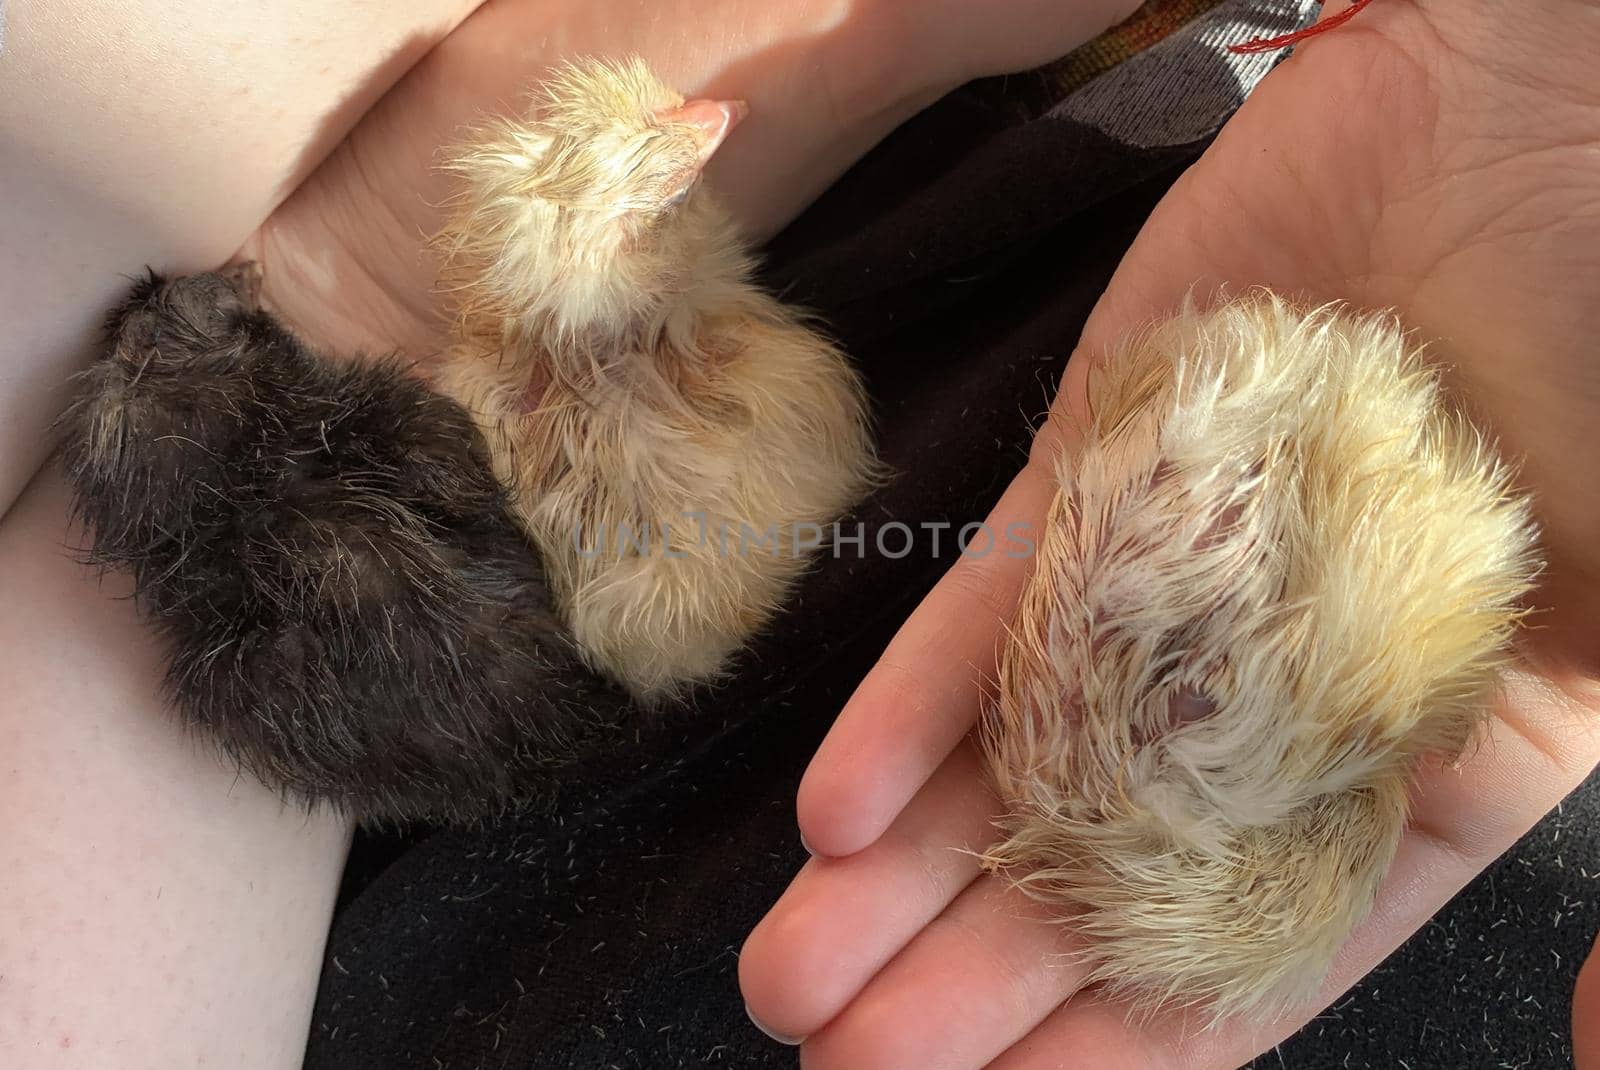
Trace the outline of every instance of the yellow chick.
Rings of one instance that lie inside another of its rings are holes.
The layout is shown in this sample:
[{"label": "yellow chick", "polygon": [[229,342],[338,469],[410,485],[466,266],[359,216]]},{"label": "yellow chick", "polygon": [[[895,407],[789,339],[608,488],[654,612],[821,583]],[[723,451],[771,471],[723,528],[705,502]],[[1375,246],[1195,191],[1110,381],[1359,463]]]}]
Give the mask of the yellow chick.
[{"label": "yellow chick", "polygon": [[459,302],[458,343],[440,364],[434,383],[472,411],[490,444],[497,475],[512,489],[514,510],[544,558],[558,603],[589,660],[644,701],[673,696],[689,683],[714,678],[733,652],[775,613],[819,541],[819,532],[858,500],[878,472],[862,385],[844,355],[797,312],[753,284],[753,261],[732,220],[699,181],[706,162],[746,113],[742,102],[682,99],[637,60],[572,64],[547,82],[527,115],[488,121],[446,163],[461,190],[438,242],[445,288]]},{"label": "yellow chick", "polygon": [[1091,949],[1092,980],[1144,1007],[1167,1002],[1203,1005],[1211,1017],[1270,1014],[1314,995],[1338,949],[1368,912],[1406,824],[1408,785],[1418,760],[1453,761],[1483,723],[1537,566],[1530,511],[1485,437],[1447,403],[1438,380],[1392,318],[1327,308],[1307,312],[1259,292],[1205,314],[1193,310],[1133,341],[1090,372],[1088,429],[1080,447],[1059,461],[1060,487],[1003,660],[999,692],[983,726],[988,767],[1008,813],[988,862],[1060,908]]}]

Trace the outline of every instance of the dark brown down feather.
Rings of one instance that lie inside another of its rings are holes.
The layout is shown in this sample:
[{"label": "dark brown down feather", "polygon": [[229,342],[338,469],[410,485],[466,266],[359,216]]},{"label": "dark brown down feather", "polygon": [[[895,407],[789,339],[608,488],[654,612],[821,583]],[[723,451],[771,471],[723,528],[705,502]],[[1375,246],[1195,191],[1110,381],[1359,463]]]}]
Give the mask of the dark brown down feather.
[{"label": "dark brown down feather", "polygon": [[139,607],[171,643],[166,685],[185,722],[208,733],[239,765],[293,798],[334,807],[369,822],[476,819],[549,798],[564,768],[605,746],[629,723],[627,698],[586,669],[552,607],[541,562],[511,518],[475,424],[458,404],[431,391],[395,360],[331,361],[315,354],[254,303],[238,274],[143,279],[109,319],[104,355],[83,377],[79,399],[64,418],[66,469],[97,565],[133,575]]}]

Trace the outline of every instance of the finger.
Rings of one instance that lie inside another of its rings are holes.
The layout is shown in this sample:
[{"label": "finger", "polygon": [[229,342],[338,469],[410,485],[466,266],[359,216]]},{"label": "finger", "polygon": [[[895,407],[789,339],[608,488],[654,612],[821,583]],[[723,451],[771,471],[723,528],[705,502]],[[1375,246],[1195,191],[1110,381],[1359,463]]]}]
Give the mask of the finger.
[{"label": "finger", "polygon": [[876,840],[973,726],[980,704],[981,682],[995,676],[998,650],[1028,574],[1030,552],[1011,533],[1028,540],[1037,536],[1052,490],[1040,467],[1030,465],[1011,485],[986,521],[987,528],[909,617],[852,696],[808,768],[798,793],[797,808],[802,837],[813,852],[826,856],[848,856]]},{"label": "finger", "polygon": [[1600,1070],[1600,938],[1578,977],[1572,1003],[1574,1070]]},{"label": "finger", "polygon": [[[1097,1070],[1176,1070],[1180,1065],[1178,1052],[1168,1043],[1160,1031],[1147,1030],[1131,1025],[1128,1007],[1101,1001],[1093,991],[1085,991],[1053,1012],[1042,1024],[986,1066],[984,1070],[1078,1070],[1091,1065]],[[1226,1065],[1231,1069],[1248,1060],[1248,1056]]]},{"label": "finger", "polygon": [[[848,703],[802,780],[797,806],[802,835],[814,852],[838,857],[861,849],[878,836],[976,719],[982,680],[993,676],[999,648],[1031,563],[1000,554],[960,560],[916,609]],[[1028,463],[987,519],[989,530],[1003,534],[1010,523],[1026,524],[1036,538],[1053,490],[1055,456],[1084,425],[1087,374],[1092,363],[1111,351],[1116,339],[1176,309],[1190,292],[1202,300],[1218,288],[1218,280],[1201,269],[1207,244],[1178,208],[1194,184],[1185,176],[1159,206],[1088,319],[1080,343],[1065,372],[1049,419],[1036,439]],[[1167,244],[1149,236],[1160,221],[1174,238]],[[1257,274],[1240,272],[1245,283]]]},{"label": "finger", "polygon": [[810,1035],[838,1014],[887,963],[981,873],[976,855],[995,837],[992,822],[995,806],[972,747],[959,747],[882,837],[863,851],[842,859],[812,859],[749,937],[740,955],[740,983],[750,1015],[769,1033],[798,1038]]},{"label": "finger", "polygon": [[1083,949],[1072,928],[1001,879],[987,875],[971,885],[865,988],[844,1012],[801,1046],[801,1064],[807,1070],[975,1070],[988,1064],[1073,994],[1084,981],[1085,971],[1075,958]]},{"label": "finger", "polygon": [[[986,532],[999,543],[984,554],[963,555],[911,615],[848,702],[808,769],[798,792],[797,811],[802,837],[815,854],[838,857],[859,851],[878,837],[975,722],[981,703],[983,682],[995,677],[999,651],[1031,566],[1031,542],[1038,537],[1055,484],[1054,469],[1059,450],[1074,440],[1084,423],[1087,370],[1119,331],[1143,325],[1157,300],[1181,301],[1181,291],[1156,297],[1130,282],[1117,297],[1109,290],[1087,322],[1080,351],[1069,362],[1049,418],[1033,443],[1028,462],[985,521]],[[1014,531],[1030,542],[1026,547],[1008,537]]]},{"label": "finger", "polygon": [[984,682],[995,678],[999,652],[1031,567],[1032,550],[1055,487],[1055,466],[1060,450],[1075,440],[1084,424],[1087,368],[1113,334],[1108,320],[1136,325],[1147,304],[1128,296],[1111,305],[1109,293],[1089,319],[1081,348],[1070,361],[1046,422],[1033,442],[1028,461],[984,522],[988,538],[963,555],[913,612],[846,705],[806,771],[796,799],[801,836],[815,855],[839,857],[859,851],[877,838],[972,726],[980,709]]}]

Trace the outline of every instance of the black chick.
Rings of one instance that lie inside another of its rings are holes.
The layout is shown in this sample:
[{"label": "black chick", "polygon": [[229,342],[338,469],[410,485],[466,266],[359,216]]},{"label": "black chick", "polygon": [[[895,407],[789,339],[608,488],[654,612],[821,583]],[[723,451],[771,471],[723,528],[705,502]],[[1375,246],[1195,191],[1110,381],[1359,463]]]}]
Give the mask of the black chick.
[{"label": "black chick", "polygon": [[255,304],[255,277],[249,270],[166,279],[151,272],[109,317],[105,356],[84,374],[80,397],[65,416],[65,461],[77,513],[92,534],[92,562],[133,576],[138,604],[172,644],[165,684],[185,721],[209,733],[239,765],[290,796],[333,806],[368,822],[468,821],[550,798],[564,768],[593,756],[624,731],[629,701],[586,668],[554,609],[540,560],[512,518],[476,424],[459,404],[433,392],[394,360],[332,361],[319,357]]}]

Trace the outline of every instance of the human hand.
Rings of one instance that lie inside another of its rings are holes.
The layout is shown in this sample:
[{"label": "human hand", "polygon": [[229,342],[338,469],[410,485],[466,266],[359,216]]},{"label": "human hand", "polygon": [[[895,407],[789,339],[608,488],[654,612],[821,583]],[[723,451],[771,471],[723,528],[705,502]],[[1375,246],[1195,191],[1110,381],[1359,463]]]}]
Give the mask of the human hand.
[{"label": "human hand", "polygon": [[747,0],[604,0],[531,4],[494,0],[480,8],[390,91],[317,171],[251,238],[239,255],[264,265],[266,302],[311,339],[337,349],[400,349],[424,358],[440,349],[445,318],[423,241],[438,228],[449,185],[435,170],[437,152],[483,112],[517,107],[545,69],[571,56],[638,52],[670,83],[689,94],[748,100],[752,115],[712,162],[709,179],[753,237],[767,237],[903,118],[970,78],[1033,66],[1064,53],[1137,7],[1137,0],[1077,0],[1069,5],[1030,0],[982,5],[963,0],[907,5],[877,0],[804,0],[779,6]]},{"label": "human hand", "polygon": [[1574,993],[1572,1011],[1573,1033],[1573,1051],[1576,1070],[1600,1070],[1600,938],[1581,971]]},{"label": "human hand", "polygon": [[[1516,7],[1416,0],[1373,6],[1352,24],[1306,46],[1268,79],[1153,215],[1090,320],[1029,463],[988,518],[994,528],[1041,523],[1052,493],[1052,459],[1082,414],[1087,363],[1125,332],[1173,310],[1193,286],[1201,295],[1258,284],[1320,300],[1393,308],[1424,337],[1535,492],[1549,568],[1486,744],[1458,769],[1424,771],[1416,788],[1411,827],[1372,917],[1345,949],[1321,996],[1324,1005],[1371,968],[1600,762],[1600,661],[1591,626],[1600,602],[1600,496],[1584,463],[1600,410],[1600,375],[1590,350],[1600,324],[1600,174],[1591,163],[1600,139],[1600,96],[1588,69],[1600,37],[1600,4],[1545,1]],[[992,554],[959,561],[911,617],[847,705],[800,786],[800,830],[816,855],[749,939],[741,957],[741,982],[753,1015],[775,1033],[806,1039],[800,1054],[807,1068],[1225,1067],[1238,1065],[1300,1027],[1315,1007],[1268,1023],[1237,1022],[1203,1033],[1196,1018],[1172,1011],[1133,1025],[1125,1010],[1080,991],[1082,972],[1058,954],[1083,947],[1071,928],[981,869],[972,854],[992,841],[994,807],[968,734],[1027,573],[1025,561]]]}]

